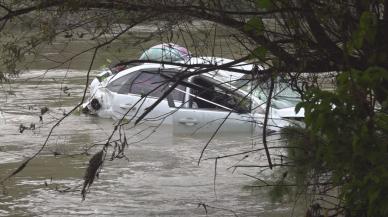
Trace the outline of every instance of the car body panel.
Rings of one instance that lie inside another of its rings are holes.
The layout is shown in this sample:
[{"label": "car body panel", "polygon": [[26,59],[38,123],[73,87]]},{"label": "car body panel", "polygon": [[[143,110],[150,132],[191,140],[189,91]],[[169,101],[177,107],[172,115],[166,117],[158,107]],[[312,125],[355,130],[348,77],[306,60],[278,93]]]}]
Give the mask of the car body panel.
[{"label": "car body panel", "polygon": [[177,134],[193,134],[212,133],[216,131],[220,133],[248,133],[252,132],[254,125],[252,118],[250,114],[239,114],[234,112],[222,111],[217,111],[205,109],[181,108],[173,114],[173,120],[174,132]]}]

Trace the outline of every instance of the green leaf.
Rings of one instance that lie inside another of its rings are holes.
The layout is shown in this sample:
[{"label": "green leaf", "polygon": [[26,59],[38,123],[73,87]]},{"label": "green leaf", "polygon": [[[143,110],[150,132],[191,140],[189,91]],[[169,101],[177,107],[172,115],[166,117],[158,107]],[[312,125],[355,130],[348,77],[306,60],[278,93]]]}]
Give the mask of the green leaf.
[{"label": "green leaf", "polygon": [[252,53],[252,58],[265,59],[267,53],[267,49],[266,49],[263,47],[257,47]]},{"label": "green leaf", "polygon": [[373,43],[375,39],[377,32],[377,19],[376,14],[373,13],[369,11],[364,11],[360,17],[359,26],[358,30],[352,35],[352,41],[355,48],[360,49],[366,41],[370,43]]},{"label": "green leaf", "polygon": [[358,49],[362,48],[364,40],[364,33],[362,32],[357,32],[353,34],[352,40],[354,48]]},{"label": "green leaf", "polygon": [[298,113],[303,106],[304,108],[304,104],[305,103],[302,102],[298,103],[295,107],[295,112]]},{"label": "green leaf", "polygon": [[244,29],[246,31],[256,31],[257,34],[262,33],[262,32],[264,29],[264,24],[261,18],[257,17],[253,17],[245,24]]},{"label": "green leaf", "polygon": [[371,43],[373,43],[377,32],[377,18],[375,14],[369,11],[366,11],[362,13],[360,20],[360,30],[364,32],[364,36],[367,41]]},{"label": "green leaf", "polygon": [[372,188],[368,193],[369,205],[368,213],[371,214],[370,216],[373,216],[371,215],[375,210],[375,207],[373,205],[376,201],[377,200],[379,199],[380,193],[380,189],[377,188],[375,189]]},{"label": "green leaf", "polygon": [[272,6],[272,1],[270,0],[256,0],[256,4],[258,8],[266,9],[270,9]]}]

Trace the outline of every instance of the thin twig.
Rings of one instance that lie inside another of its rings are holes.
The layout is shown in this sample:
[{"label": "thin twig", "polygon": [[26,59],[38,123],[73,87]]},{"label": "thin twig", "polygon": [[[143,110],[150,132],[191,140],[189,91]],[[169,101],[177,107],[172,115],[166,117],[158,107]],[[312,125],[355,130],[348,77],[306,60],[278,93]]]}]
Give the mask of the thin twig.
[{"label": "thin twig", "polygon": [[271,100],[274,87],[274,78],[272,74],[270,81],[271,82],[270,87],[269,95],[267,99],[267,103],[266,108],[264,121],[263,128],[262,136],[263,146],[264,146],[268,162],[270,169],[272,169],[273,165],[272,166],[271,157],[268,148],[266,134],[267,136],[267,131],[268,117],[270,109],[272,98]]}]

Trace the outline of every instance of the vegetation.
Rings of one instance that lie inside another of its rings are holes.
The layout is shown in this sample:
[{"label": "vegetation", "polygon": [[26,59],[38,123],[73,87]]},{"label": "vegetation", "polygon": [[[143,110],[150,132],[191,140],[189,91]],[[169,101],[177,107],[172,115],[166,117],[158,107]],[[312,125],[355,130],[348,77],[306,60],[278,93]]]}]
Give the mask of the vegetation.
[{"label": "vegetation", "polygon": [[[284,172],[279,183],[284,187],[291,183],[315,196],[310,208],[307,212],[307,216],[318,216],[322,215],[358,217],[371,216],[388,216],[388,210],[386,194],[388,190],[388,146],[387,141],[388,119],[387,113],[388,63],[388,2],[384,0],[250,0],[228,1],[197,0],[193,1],[175,0],[157,1],[147,0],[127,1],[83,0],[19,1],[14,0],[1,2],[0,22],[2,74],[0,72],[0,80],[3,81],[20,72],[18,63],[26,58],[26,54],[39,55],[39,49],[43,44],[50,43],[58,36],[74,37],[76,31],[82,29],[94,43],[86,52],[99,49],[118,39],[137,25],[147,23],[156,23],[160,28],[158,33],[171,33],[170,41],[179,38],[181,27],[197,20],[207,20],[230,31],[230,39],[245,50],[236,58],[238,61],[249,60],[265,67],[261,70],[257,69],[247,73],[249,78],[260,83],[268,82],[273,83],[276,75],[284,78],[302,95],[303,102],[298,107],[304,109],[306,126],[302,129],[286,129],[285,134],[290,144],[288,160],[294,166],[281,168]],[[337,74],[333,90],[328,91],[321,88],[321,73],[333,71]],[[15,25],[25,28],[29,34],[12,31]],[[292,191],[276,188],[277,193],[289,193]],[[138,41],[142,42],[157,35],[151,34]],[[267,151],[269,167],[272,167],[271,157]],[[193,41],[188,47],[201,47]],[[117,23],[124,24],[118,30],[114,28]],[[89,183],[94,182],[89,170]],[[113,37],[101,37],[109,33]],[[67,60],[58,64],[66,64]],[[263,142],[266,147],[265,136]]]}]

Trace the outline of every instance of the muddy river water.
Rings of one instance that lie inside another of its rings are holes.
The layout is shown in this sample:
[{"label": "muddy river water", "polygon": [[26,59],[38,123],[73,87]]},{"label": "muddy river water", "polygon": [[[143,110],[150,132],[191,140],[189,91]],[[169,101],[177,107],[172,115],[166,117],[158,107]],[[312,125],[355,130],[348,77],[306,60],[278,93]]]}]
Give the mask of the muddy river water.
[{"label": "muddy river water", "polygon": [[[91,156],[80,154],[95,144],[88,152],[92,154],[101,149],[100,145],[107,139],[113,129],[114,120],[90,116],[76,112],[64,120],[54,131],[42,153],[27,166],[23,171],[4,183],[0,193],[0,216],[271,216],[299,216],[292,203],[271,203],[265,188],[253,189],[246,187],[253,184],[254,179],[245,174],[267,179],[272,175],[270,171],[247,168],[234,169],[236,165],[266,165],[265,153],[258,153],[247,156],[242,155],[218,160],[215,171],[215,160],[205,160],[197,164],[201,150],[207,142],[208,136],[190,137],[174,136],[171,127],[164,125],[151,134],[145,131],[141,133],[135,129],[128,129],[128,139],[130,144],[126,151],[127,158],[106,161],[99,177],[92,186],[86,200],[82,201],[81,190],[85,169]],[[77,70],[57,69],[48,71],[37,69],[31,69],[13,80],[11,84],[2,84],[0,96],[0,175],[2,179],[11,173],[27,158],[39,150],[55,122],[74,107],[81,99],[86,79],[86,71],[82,69]],[[226,135],[213,139],[203,159],[246,151],[261,147],[260,139],[251,138],[246,135]],[[273,140],[269,145],[277,145],[277,138],[269,138]],[[44,107],[49,108],[46,113],[39,117]],[[96,69],[91,74],[97,74]]]}]

